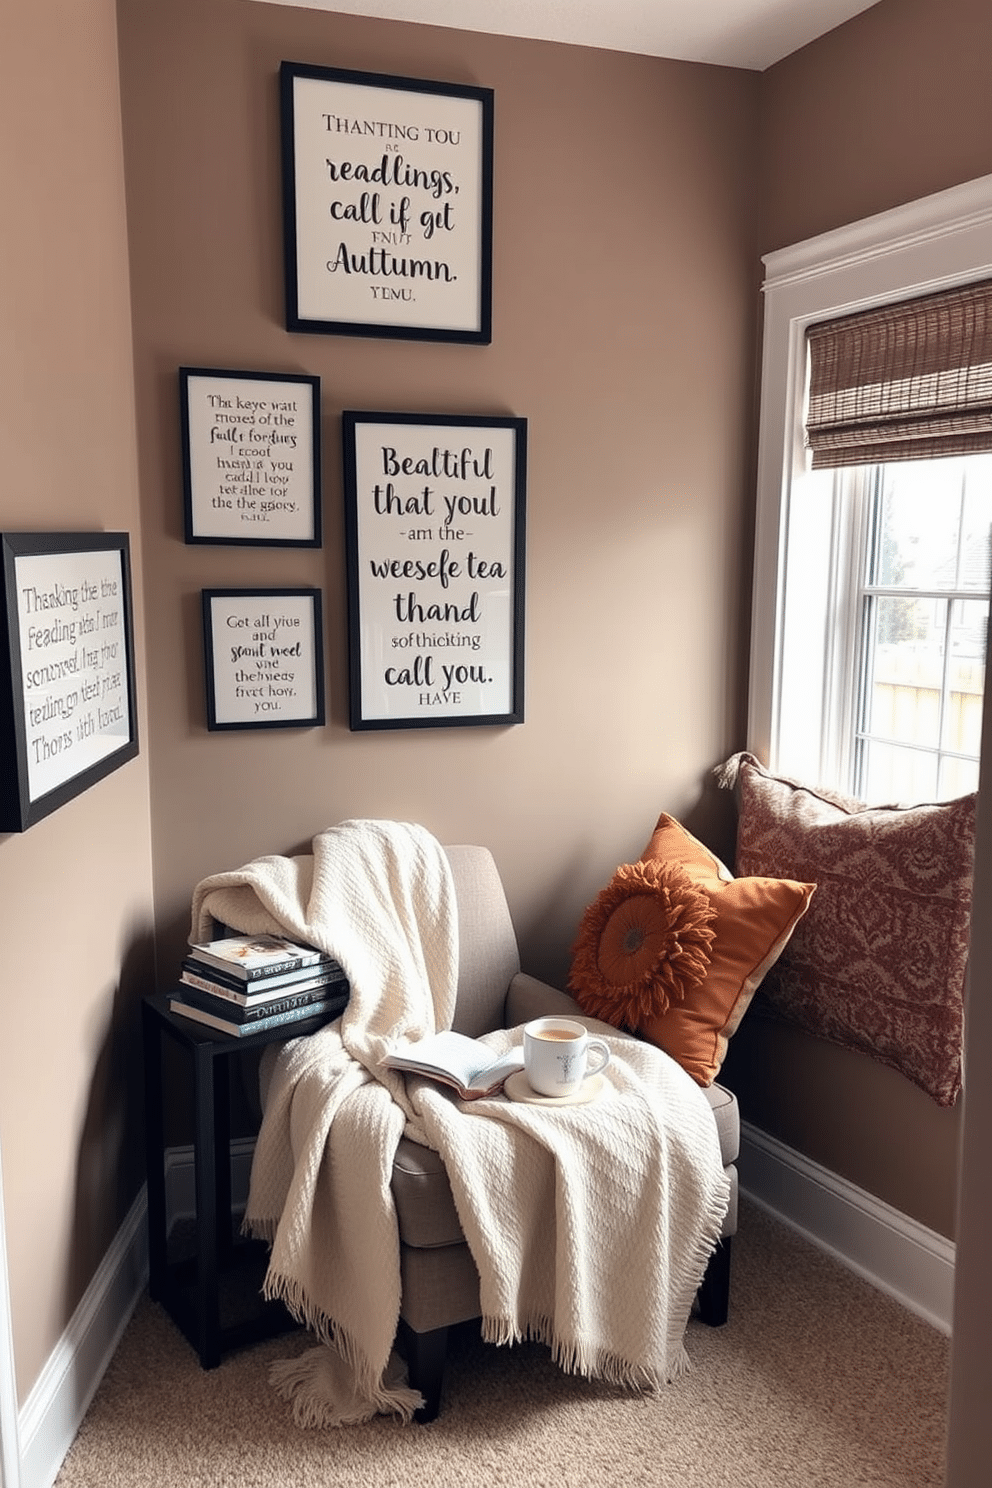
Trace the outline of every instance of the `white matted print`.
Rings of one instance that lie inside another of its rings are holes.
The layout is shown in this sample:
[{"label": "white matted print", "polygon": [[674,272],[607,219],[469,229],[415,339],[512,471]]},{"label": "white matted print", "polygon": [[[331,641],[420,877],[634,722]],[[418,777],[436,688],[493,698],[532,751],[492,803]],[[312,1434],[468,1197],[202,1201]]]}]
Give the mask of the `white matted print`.
[{"label": "white matted print", "polygon": [[281,68],[283,175],[287,326],[289,330],[488,343],[491,339],[493,93],[486,89],[284,62]]},{"label": "white matted print", "polygon": [[4,657],[0,673],[0,736],[5,763],[0,782],[0,830],[24,830],[109,774],[138,753],[129,544],[127,533],[6,533],[2,536],[5,601],[2,620]]},{"label": "white matted print", "polygon": [[254,372],[181,367],[179,375],[186,543],[316,546],[321,545],[320,498],[319,378],[310,375]]},{"label": "white matted print", "polygon": [[318,726],[324,723],[321,597],[319,589],[272,589],[202,590],[207,718],[210,730]]},{"label": "white matted print", "polygon": [[349,602],[350,720],[352,729],[372,729],[523,722],[524,535],[527,420],[510,417],[425,416],[346,412],[342,417]]}]

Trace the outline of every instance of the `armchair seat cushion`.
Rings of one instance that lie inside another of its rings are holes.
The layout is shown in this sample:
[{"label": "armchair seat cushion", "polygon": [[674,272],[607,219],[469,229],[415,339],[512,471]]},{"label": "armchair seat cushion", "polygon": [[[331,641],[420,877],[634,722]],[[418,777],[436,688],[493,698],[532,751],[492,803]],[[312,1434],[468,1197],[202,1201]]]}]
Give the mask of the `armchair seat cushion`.
[{"label": "armchair seat cushion", "polygon": [[[464,1237],[443,1163],[438,1153],[404,1137],[397,1147],[391,1184],[402,1244],[420,1249],[441,1248],[464,1242]],[[715,1116],[724,1168],[735,1163],[739,1154],[740,1137],[739,1108],[735,1097],[722,1086],[715,1084],[704,1090]],[[736,1206],[732,1201],[733,1221],[736,1229]],[[725,1222],[724,1233],[734,1233]],[[617,1037],[617,1030],[611,1030],[612,1036]]]},{"label": "armchair seat cushion", "polygon": [[740,1152],[740,1119],[739,1106],[736,1096],[726,1088],[715,1082],[703,1091],[709,1102],[716,1122],[722,1160],[725,1167],[737,1162]]},{"label": "armchair seat cushion", "polygon": [[394,1161],[391,1186],[395,1203],[401,1239],[404,1244],[422,1249],[436,1248],[464,1243],[464,1234],[458,1218],[445,1168],[439,1153],[405,1137],[400,1140]]}]

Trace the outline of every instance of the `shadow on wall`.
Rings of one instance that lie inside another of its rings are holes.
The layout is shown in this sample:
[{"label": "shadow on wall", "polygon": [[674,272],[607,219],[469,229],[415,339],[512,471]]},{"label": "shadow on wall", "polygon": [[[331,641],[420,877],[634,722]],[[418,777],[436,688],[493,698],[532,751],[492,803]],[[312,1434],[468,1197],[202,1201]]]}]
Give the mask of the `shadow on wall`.
[{"label": "shadow on wall", "polygon": [[65,1281],[65,1314],[71,1316],[133,1202],[144,1179],[144,1121],[140,1006],[142,996],[154,989],[154,937],[150,926],[131,932],[129,945],[124,955],[103,1038],[95,1059],[77,1157],[71,1251]]},{"label": "shadow on wall", "polygon": [[[594,862],[589,844],[558,865],[552,880],[543,885],[541,895],[530,903],[525,914],[514,915],[523,969],[555,986],[565,987],[571,960],[571,950],[585,907],[609,881],[620,864],[603,858]],[[660,813],[666,810],[678,815],[680,822],[733,870],[736,833],[736,812],[731,793],[720,788],[711,769],[703,777],[696,803],[679,815],[662,798],[648,806],[640,834],[628,844],[629,857],[624,861],[635,862],[648,844]]]}]

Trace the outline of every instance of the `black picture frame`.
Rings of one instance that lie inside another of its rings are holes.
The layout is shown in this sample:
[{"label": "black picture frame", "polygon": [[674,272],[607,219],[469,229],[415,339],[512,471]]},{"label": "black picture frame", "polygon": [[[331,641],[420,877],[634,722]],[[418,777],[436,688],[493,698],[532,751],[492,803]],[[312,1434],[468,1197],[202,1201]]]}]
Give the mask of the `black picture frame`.
[{"label": "black picture frame", "polygon": [[261,546],[317,547],[321,545],[321,501],[320,379],[316,375],[182,366],[178,368],[185,543]]},{"label": "black picture frame", "polygon": [[492,340],[493,90],[485,88],[284,61],[280,68],[280,91],[286,322],[289,331],[488,344]]},{"label": "black picture frame", "polygon": [[318,727],[325,723],[321,590],[308,587],[251,588],[211,589],[201,591],[204,649],[207,726],[209,731]]},{"label": "black picture frame", "polygon": [[4,767],[0,775],[0,830],[23,832],[137,756],[138,741],[129,537],[127,533],[1,533],[4,589],[2,659],[0,666],[0,734]]},{"label": "black picture frame", "polygon": [[429,415],[345,411],[342,417],[349,635],[350,728],[356,730],[521,724],[524,718],[524,619],[527,420],[512,416]]}]

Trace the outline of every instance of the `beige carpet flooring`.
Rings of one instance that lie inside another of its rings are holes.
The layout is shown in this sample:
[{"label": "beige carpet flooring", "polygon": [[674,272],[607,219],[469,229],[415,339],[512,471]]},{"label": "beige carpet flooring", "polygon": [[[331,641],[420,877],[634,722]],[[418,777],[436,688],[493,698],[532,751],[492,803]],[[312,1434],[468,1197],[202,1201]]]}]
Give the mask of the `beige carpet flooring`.
[{"label": "beige carpet flooring", "polygon": [[266,1380],[269,1363],[311,1346],[305,1334],[292,1333],[227,1357],[218,1370],[202,1372],[192,1351],[158,1307],[142,1299],[55,1483],[58,1488],[288,1488],[345,1484],[376,1488],[704,1488],[938,1488],[942,1484],[949,1341],[752,1205],[744,1204],[734,1253],[731,1320],[717,1331],[691,1320],[686,1338],[693,1372],[650,1399],[561,1373],[539,1345],[497,1350],[466,1334],[453,1340],[441,1416],[426,1428],[380,1417],[365,1427],[329,1432],[301,1432]]}]

